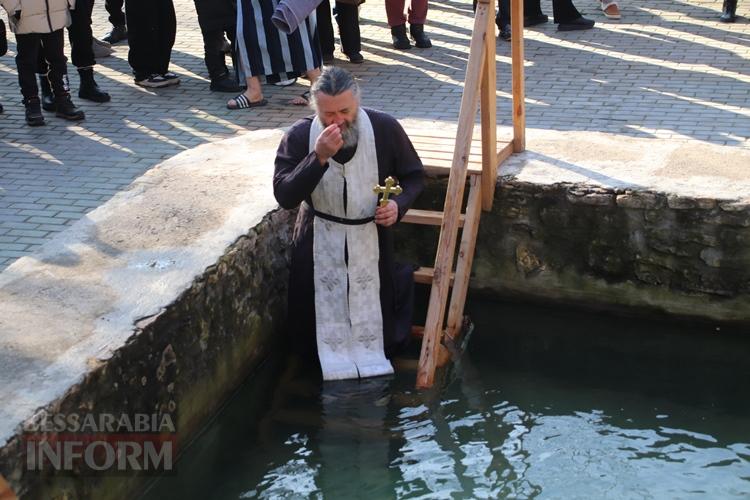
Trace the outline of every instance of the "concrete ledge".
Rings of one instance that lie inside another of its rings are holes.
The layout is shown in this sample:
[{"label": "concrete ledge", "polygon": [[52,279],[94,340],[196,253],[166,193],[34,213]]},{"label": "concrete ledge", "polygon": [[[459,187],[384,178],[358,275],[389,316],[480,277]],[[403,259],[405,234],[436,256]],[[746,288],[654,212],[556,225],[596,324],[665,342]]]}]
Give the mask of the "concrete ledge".
[{"label": "concrete ledge", "polygon": [[17,493],[33,498],[51,498],[64,492],[67,498],[125,498],[139,485],[139,477],[72,479],[25,472],[20,425],[42,409],[55,413],[174,413],[180,442],[187,441],[269,349],[285,312],[291,213],[278,210],[271,189],[273,159],[282,131],[256,132],[180,154],[143,175],[126,190],[45,245],[38,254],[18,260],[0,275],[0,372],[0,471]]}]

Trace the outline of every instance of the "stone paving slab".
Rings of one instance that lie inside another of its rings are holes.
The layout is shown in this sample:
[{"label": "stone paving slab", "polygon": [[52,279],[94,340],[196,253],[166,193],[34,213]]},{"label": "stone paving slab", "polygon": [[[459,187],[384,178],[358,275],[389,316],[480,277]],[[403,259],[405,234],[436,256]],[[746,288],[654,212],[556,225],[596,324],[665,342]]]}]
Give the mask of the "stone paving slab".
[{"label": "stone paving slab", "polygon": [[[597,29],[583,32],[558,33],[552,23],[525,30],[527,127],[568,132],[594,131],[643,139],[656,138],[727,146],[726,162],[738,161],[733,148],[750,149],[750,26],[744,17],[729,26],[718,22],[721,1],[625,0],[622,21],[606,21],[593,0],[577,2],[579,10],[597,21]],[[0,100],[7,110],[0,117],[0,270],[38,248],[40,244],[113,196],[146,170],[181,151],[256,129],[286,127],[310,111],[286,102],[306,89],[301,83],[287,88],[264,87],[271,104],[264,108],[239,111],[225,110],[227,95],[209,92],[203,60],[202,41],[192,1],[175,0],[179,27],[170,68],[182,76],[181,86],[153,91],[134,86],[127,61],[127,46],[118,45],[113,56],[99,60],[98,81],[113,97],[112,103],[100,104],[77,100],[87,113],[86,121],[73,125],[49,115],[46,127],[30,128],[24,124],[11,41],[9,54],[0,59]],[[452,123],[457,117],[472,21],[470,0],[430,0],[429,31],[435,45],[431,49],[400,52],[392,48],[382,0],[368,0],[361,9],[364,65],[349,65],[338,52],[336,61],[355,72],[365,92],[364,103],[401,117]],[[498,40],[498,118],[501,125],[510,124],[510,45]],[[95,6],[93,33],[103,35],[109,29],[102,1]],[[69,67],[72,87],[77,90],[78,79],[74,67]],[[551,2],[544,0],[542,7],[551,16]],[[618,148],[617,135],[612,135],[611,150]],[[738,14],[746,14],[747,6],[740,2]],[[596,157],[608,154],[605,149],[591,152]],[[750,170],[750,164],[736,167]]]}]

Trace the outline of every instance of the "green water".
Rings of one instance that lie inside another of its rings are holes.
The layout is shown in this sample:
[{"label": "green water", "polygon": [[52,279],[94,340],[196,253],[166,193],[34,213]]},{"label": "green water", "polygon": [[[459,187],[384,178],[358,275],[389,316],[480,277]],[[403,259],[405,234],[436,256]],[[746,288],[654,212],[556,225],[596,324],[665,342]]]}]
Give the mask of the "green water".
[{"label": "green water", "polygon": [[429,392],[413,391],[414,373],[361,381],[318,383],[288,358],[269,361],[242,389],[177,464],[177,474],[157,480],[145,498],[152,499],[324,498],[328,499],[449,498],[626,499],[750,499],[750,332],[719,330],[712,326],[674,325],[513,304],[473,302],[469,312],[476,326],[465,356],[443,379],[440,388]]}]

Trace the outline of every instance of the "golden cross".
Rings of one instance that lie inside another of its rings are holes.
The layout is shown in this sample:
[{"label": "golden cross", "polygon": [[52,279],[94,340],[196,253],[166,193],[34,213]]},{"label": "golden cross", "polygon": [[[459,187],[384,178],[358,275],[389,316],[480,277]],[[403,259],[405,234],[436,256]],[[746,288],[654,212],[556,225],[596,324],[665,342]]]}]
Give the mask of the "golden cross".
[{"label": "golden cross", "polygon": [[398,195],[402,193],[402,188],[398,185],[396,180],[390,176],[385,179],[385,186],[376,185],[373,189],[373,191],[376,195],[378,194],[382,194],[382,197],[379,202],[379,206],[383,207],[387,204],[388,200],[390,194]]}]

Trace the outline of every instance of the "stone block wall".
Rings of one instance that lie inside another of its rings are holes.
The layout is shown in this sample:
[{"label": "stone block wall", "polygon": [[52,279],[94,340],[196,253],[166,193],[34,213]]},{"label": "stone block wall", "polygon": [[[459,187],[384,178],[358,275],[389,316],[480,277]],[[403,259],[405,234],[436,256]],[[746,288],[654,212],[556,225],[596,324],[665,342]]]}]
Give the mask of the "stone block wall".
[{"label": "stone block wall", "polygon": [[[654,192],[623,189],[608,189],[579,184],[534,184],[507,178],[498,183],[493,210],[482,215],[471,282],[471,290],[489,294],[568,302],[584,306],[624,311],[644,310],[711,320],[750,322],[750,205],[725,200],[681,197]],[[424,240],[436,242],[437,230],[401,226],[400,251],[421,265],[432,266],[435,245],[425,245]],[[439,208],[442,204],[445,180],[433,180],[421,201],[426,207]]]}]

